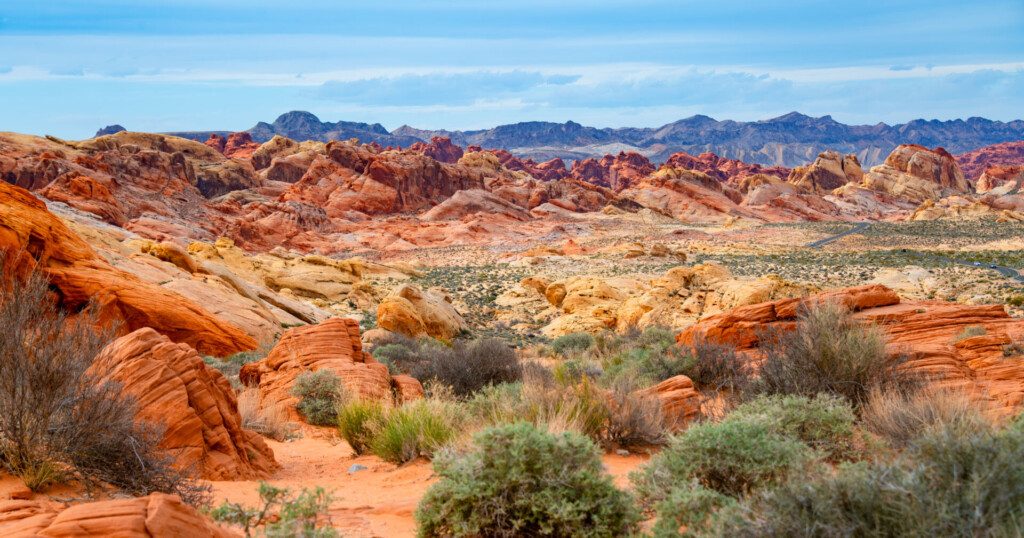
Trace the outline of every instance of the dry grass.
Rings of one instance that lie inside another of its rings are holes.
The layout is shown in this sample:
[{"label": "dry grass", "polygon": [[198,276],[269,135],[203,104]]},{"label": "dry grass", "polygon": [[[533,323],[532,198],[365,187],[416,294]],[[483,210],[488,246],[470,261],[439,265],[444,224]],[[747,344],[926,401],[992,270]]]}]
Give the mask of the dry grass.
[{"label": "dry grass", "polygon": [[871,392],[861,411],[861,423],[868,431],[883,438],[895,448],[903,449],[917,438],[940,431],[967,433],[987,430],[990,425],[966,395],[961,392],[947,390],[887,391],[876,389]]},{"label": "dry grass", "polygon": [[297,427],[290,419],[286,406],[260,407],[259,389],[250,387],[243,390],[238,395],[237,399],[239,413],[242,419],[243,428],[251,430],[264,436],[279,441],[284,441],[297,436]]}]

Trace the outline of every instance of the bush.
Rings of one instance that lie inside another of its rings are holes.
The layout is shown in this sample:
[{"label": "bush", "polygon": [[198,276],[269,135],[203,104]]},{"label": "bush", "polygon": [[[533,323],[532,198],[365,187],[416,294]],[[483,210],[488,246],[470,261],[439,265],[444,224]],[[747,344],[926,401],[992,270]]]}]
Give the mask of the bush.
[{"label": "bush", "polygon": [[749,359],[739,354],[733,346],[712,342],[704,338],[698,338],[691,347],[691,359],[680,373],[689,377],[694,383],[696,388],[702,392],[717,392],[726,391],[734,395],[738,395],[748,388],[752,382],[752,373]]},{"label": "bush", "polygon": [[[0,466],[24,479],[27,485],[36,490],[56,481],[78,479],[88,487],[102,483],[111,484],[131,494],[144,495],[155,491],[179,494],[186,502],[201,503],[209,491],[189,479],[186,473],[171,468],[171,458],[157,448],[163,434],[159,425],[135,423],[136,405],[132,399],[124,396],[120,384],[104,381],[89,369],[98,353],[111,338],[112,330],[96,330],[102,325],[98,310],[92,304],[73,314],[57,308],[45,277],[34,272],[24,278],[0,283],[0,458]],[[4,274],[1,258],[0,275]]]},{"label": "bush", "polygon": [[695,482],[704,487],[729,496],[739,496],[757,488],[782,481],[791,473],[803,467],[813,459],[814,452],[800,441],[775,433],[769,424],[759,420],[727,419],[721,422],[696,424],[672,439],[668,447],[655,456],[643,467],[631,475],[637,492],[645,503],[651,504],[663,500],[677,485]]},{"label": "bush", "polygon": [[615,384],[609,397],[609,409],[606,428],[603,437],[608,441],[620,446],[645,445],[661,444],[665,438],[665,424],[660,400],[656,396],[638,394],[636,384],[624,379]]},{"label": "bush", "polygon": [[372,453],[391,463],[402,464],[421,456],[432,457],[436,451],[454,439],[456,435],[453,424],[427,401],[418,401],[395,409],[386,415],[382,424],[370,442],[369,449]]},{"label": "bush", "polygon": [[[657,517],[653,530],[654,538],[671,538],[703,534],[708,531],[712,520],[717,511],[723,507],[730,506],[736,503],[736,499],[697,485],[675,489],[666,499],[658,503],[655,509]],[[685,534],[679,530],[683,527],[687,528]]]},{"label": "bush", "polygon": [[288,411],[282,404],[274,407],[261,407],[259,389],[252,387],[246,387],[237,396],[239,414],[242,420],[242,428],[254,431],[266,437],[279,441],[284,441],[296,437],[297,433],[297,426],[290,421]]},{"label": "bush", "polygon": [[380,401],[362,400],[353,400],[342,406],[338,412],[338,421],[339,433],[348,443],[358,455],[368,452],[373,438],[376,433],[380,428],[385,419],[386,410]]},{"label": "bush", "polygon": [[242,527],[244,534],[247,538],[255,535],[259,527],[263,527],[263,535],[269,537],[281,537],[327,538],[338,536],[337,532],[330,527],[329,508],[332,497],[319,487],[312,490],[305,489],[296,497],[291,496],[289,490],[273,486],[262,481],[259,486],[260,507],[247,507],[239,503],[230,503],[226,501],[220,506],[210,511],[210,517],[216,521]]},{"label": "bush", "polygon": [[554,352],[563,356],[573,351],[582,351],[587,349],[594,345],[594,337],[587,333],[572,333],[557,337],[551,342],[550,346]]},{"label": "bush", "polygon": [[1024,464],[1024,435],[1012,427],[999,432],[982,432],[967,434],[951,429],[928,434],[913,443],[902,457],[893,462],[866,463],[841,466],[838,473],[808,483],[796,481],[750,499],[742,509],[719,514],[716,535],[750,536],[1018,536],[1024,527]]},{"label": "bush", "polygon": [[762,347],[765,357],[760,369],[760,378],[753,388],[756,392],[771,394],[796,394],[810,397],[823,392],[842,396],[859,408],[873,388],[893,385],[901,382],[896,371],[899,361],[888,356],[884,337],[879,329],[861,326],[844,307],[834,303],[823,303],[803,308],[794,331],[764,334]]},{"label": "bush", "polygon": [[576,379],[538,378],[525,381],[522,389],[523,409],[521,417],[535,424],[545,426],[549,431],[562,432],[570,431],[580,433],[596,441],[601,439],[606,429],[609,415],[608,401],[605,395],[589,378]]},{"label": "bush", "polygon": [[481,338],[468,343],[456,342],[452,347],[440,346],[421,346],[420,353],[424,360],[411,372],[413,376],[425,381],[434,380],[452,388],[457,396],[467,396],[489,385],[518,381],[522,375],[522,368],[514,350],[498,338]]},{"label": "bush", "polygon": [[978,336],[982,336],[986,334],[986,330],[984,326],[976,325],[968,326],[963,329],[953,338],[952,343],[956,343],[966,339]]},{"label": "bush", "polygon": [[950,430],[968,433],[989,430],[989,425],[980,412],[964,394],[942,390],[912,392],[902,391],[884,391],[877,390],[872,392],[861,413],[861,422],[865,429],[887,441],[893,448],[902,449],[908,446],[915,440],[927,434],[943,430]]},{"label": "bush", "polygon": [[427,491],[416,512],[420,536],[623,536],[635,531],[639,516],[628,493],[617,490],[604,472],[598,451],[588,439],[573,433],[555,435],[540,431],[530,424],[520,423],[485,430],[475,437],[475,450],[463,455],[450,453],[435,460],[434,467],[441,479]]},{"label": "bush", "polygon": [[269,349],[259,349],[261,350],[240,352],[223,359],[217,357],[207,356],[203,357],[205,364],[221,372],[228,380],[234,389],[237,391],[242,389],[242,385],[239,379],[239,374],[242,367],[246,364],[258,361],[262,359],[269,353]]},{"label": "bush", "polygon": [[853,441],[855,416],[851,407],[844,399],[833,395],[821,394],[811,398],[789,395],[779,395],[762,397],[740,405],[727,416],[731,420],[742,420],[761,421],[770,426],[772,432],[798,439],[832,459],[838,459],[849,455],[853,448]]},{"label": "bush", "polygon": [[317,370],[319,371],[304,372],[297,376],[291,390],[292,395],[301,399],[296,406],[297,410],[304,416],[309,424],[321,426],[331,426],[337,424],[337,411],[344,399],[343,389],[340,378],[334,373],[328,370]]}]

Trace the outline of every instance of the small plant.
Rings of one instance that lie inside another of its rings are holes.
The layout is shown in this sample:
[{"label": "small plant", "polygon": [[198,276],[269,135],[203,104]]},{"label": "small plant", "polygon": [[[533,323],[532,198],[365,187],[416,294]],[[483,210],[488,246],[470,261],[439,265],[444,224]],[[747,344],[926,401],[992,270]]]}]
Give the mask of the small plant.
[{"label": "small plant", "polygon": [[284,406],[266,407],[260,407],[259,389],[252,387],[246,387],[237,396],[238,410],[242,420],[243,428],[254,431],[266,437],[279,441],[284,441],[296,437],[298,428],[289,419],[288,411]]},{"label": "small plant", "polygon": [[338,412],[338,421],[339,433],[348,443],[358,456],[368,452],[372,441],[375,435],[380,429],[385,420],[386,411],[382,403],[378,401],[356,399],[348,402],[341,407]]},{"label": "small plant", "polygon": [[630,475],[643,502],[652,504],[662,500],[678,485],[695,482],[704,487],[726,495],[737,497],[760,487],[782,481],[791,473],[802,468],[813,460],[814,452],[801,441],[774,432],[771,425],[759,420],[727,419],[721,422],[696,424],[672,439],[668,447],[655,456],[642,468]]},{"label": "small plant", "polygon": [[360,328],[364,332],[377,328],[377,314],[375,309],[371,309],[369,310],[363,311],[362,316],[359,321]]},{"label": "small plant", "polygon": [[456,437],[454,426],[447,421],[445,416],[425,401],[417,401],[392,410],[385,418],[379,429],[373,436],[369,444],[369,451],[387,461],[398,464],[405,463],[421,456],[432,457],[437,451]]},{"label": "small plant", "polygon": [[1011,357],[1024,355],[1024,342],[1012,342],[1012,343],[1004,345],[1002,349],[1003,356],[1008,358]]},{"label": "small plant", "polygon": [[607,537],[628,535],[636,530],[639,516],[629,494],[616,489],[603,469],[597,448],[589,440],[575,433],[550,434],[524,422],[484,430],[475,437],[475,449],[465,454],[447,453],[434,461],[435,471],[440,477],[422,499],[416,513],[420,536],[588,536]]},{"label": "small plant", "polygon": [[1024,294],[1019,294],[1010,296],[1006,299],[1006,303],[1010,305],[1015,307],[1019,307],[1024,306]]},{"label": "small plant", "polygon": [[522,368],[514,350],[498,338],[481,338],[467,343],[458,340],[450,347],[439,345],[421,345],[417,353],[418,361],[410,369],[410,374],[422,381],[434,380],[450,387],[459,396],[467,396],[489,385],[518,381],[522,375]]},{"label": "small plant", "polygon": [[833,303],[807,305],[801,312],[795,330],[765,334],[762,339],[765,358],[761,366],[759,380],[750,388],[756,393],[801,395],[810,397],[822,393],[836,394],[845,398],[856,407],[862,405],[873,388],[899,384],[905,381],[896,370],[900,361],[890,357],[886,349],[885,338],[879,329],[860,325],[843,306]]},{"label": "small plant", "polygon": [[242,385],[239,379],[239,373],[242,367],[246,364],[258,361],[265,357],[268,353],[270,349],[262,349],[255,351],[240,352],[223,359],[217,357],[205,356],[203,358],[205,364],[221,372],[228,380],[234,389],[238,391],[242,389]]},{"label": "small plant", "polygon": [[587,333],[572,333],[557,337],[552,341],[550,345],[553,351],[558,354],[563,356],[574,351],[582,351],[587,349],[594,345],[594,337]]},{"label": "small plant", "polygon": [[728,415],[730,420],[747,420],[762,421],[770,426],[774,432],[800,440],[809,446],[818,450],[831,459],[839,459],[851,454],[853,442],[855,416],[851,406],[843,399],[834,395],[820,394],[812,398],[790,395],[781,395],[762,397],[740,405]]},{"label": "small plant", "polygon": [[964,394],[944,390],[908,392],[904,391],[884,391],[875,390],[871,395],[861,414],[861,423],[866,430],[880,437],[896,449],[903,449],[922,436],[942,430],[970,433],[989,430],[989,424],[979,411]]},{"label": "small plant", "polygon": [[609,397],[609,407],[607,423],[603,437],[616,445],[622,446],[662,444],[665,438],[665,422],[660,401],[657,397],[636,393],[636,384],[621,378],[613,388]]},{"label": "small plant", "polygon": [[986,334],[986,330],[984,326],[976,325],[972,325],[964,328],[954,337],[952,341],[954,344],[966,339],[978,336],[982,336]]},{"label": "small plant", "polygon": [[[708,532],[713,517],[717,511],[724,507],[735,505],[736,499],[696,484],[688,487],[677,488],[655,507],[657,517],[653,530],[654,538],[671,538],[702,535]],[[685,527],[685,534],[679,530]]]},{"label": "small plant", "polygon": [[210,517],[216,521],[242,527],[245,537],[255,536],[258,529],[263,526],[263,535],[270,537],[290,537],[299,536],[311,538],[328,538],[337,536],[337,532],[330,527],[328,510],[332,497],[319,487],[312,489],[303,489],[298,496],[291,496],[289,490],[273,486],[265,482],[259,484],[260,507],[247,507],[239,503],[226,502],[210,511]]},{"label": "small plant", "polygon": [[738,353],[734,347],[726,344],[715,343],[704,338],[699,338],[691,345],[692,359],[681,373],[688,376],[692,380],[699,391],[719,393],[723,391],[735,396],[747,389],[752,382],[753,375],[750,365],[750,360]]},{"label": "small plant", "polygon": [[297,410],[304,416],[309,424],[324,426],[331,426],[337,424],[337,411],[340,405],[344,400],[343,389],[340,378],[332,372],[327,370],[319,370],[311,372],[304,372],[296,377],[291,391],[292,395],[298,397],[300,401],[296,406]]}]

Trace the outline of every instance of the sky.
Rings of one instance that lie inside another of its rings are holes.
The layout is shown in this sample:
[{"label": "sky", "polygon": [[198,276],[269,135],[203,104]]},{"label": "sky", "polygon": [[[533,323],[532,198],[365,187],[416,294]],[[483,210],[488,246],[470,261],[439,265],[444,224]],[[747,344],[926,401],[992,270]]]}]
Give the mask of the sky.
[{"label": "sky", "polygon": [[474,129],[521,121],[572,121],[600,127],[654,127],[696,114],[745,121],[764,119],[795,111],[854,124],[897,123],[917,118],[944,120],[977,116],[1006,121],[1024,118],[1024,0],[838,2],[801,0],[786,2],[759,1],[453,0],[295,0],[264,2],[253,0],[1,0],[0,5],[0,130],[86,139],[102,126],[116,123],[136,131],[243,130],[291,110],[309,110],[324,120],[379,122],[390,130],[406,124],[421,128]]}]

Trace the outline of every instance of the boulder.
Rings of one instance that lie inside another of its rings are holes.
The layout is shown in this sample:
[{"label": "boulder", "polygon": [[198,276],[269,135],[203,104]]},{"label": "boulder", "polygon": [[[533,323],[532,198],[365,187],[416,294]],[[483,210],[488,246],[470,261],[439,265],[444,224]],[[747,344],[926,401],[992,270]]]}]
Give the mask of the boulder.
[{"label": "boulder", "polygon": [[298,401],[290,392],[296,378],[304,372],[327,370],[337,375],[350,396],[392,402],[396,393],[400,401],[415,399],[423,394],[418,381],[407,376],[390,376],[387,366],[377,362],[367,353],[363,351],[358,323],[349,318],[332,318],[317,325],[293,328],[286,331],[279,342],[264,359],[244,366],[239,376],[243,384],[258,388],[261,408],[286,409],[295,420],[301,418],[295,408]]},{"label": "boulder", "polygon": [[107,346],[97,357],[91,368],[92,373],[103,380],[116,381],[123,386],[125,394],[134,398],[138,406],[136,420],[165,427],[160,448],[173,455],[177,467],[188,470],[193,469],[204,478],[212,480],[230,480],[264,478],[277,466],[272,452],[258,434],[243,429],[233,389],[221,373],[206,365],[198,353],[186,344],[177,344],[152,329],[144,328],[119,338]]},{"label": "boulder", "polygon": [[872,168],[864,177],[862,184],[867,188],[888,193],[894,196],[916,203],[920,203],[930,199],[935,200],[947,194],[968,193],[973,191],[971,185],[965,178],[954,157],[940,147],[933,150],[917,145],[907,144],[899,146],[888,156],[883,164]]},{"label": "boulder", "polygon": [[815,161],[809,166],[796,168],[792,170],[787,180],[790,183],[807,192],[821,193],[831,191],[848,183],[861,183],[864,174],[856,155],[851,154],[844,156],[832,150],[819,154]]},{"label": "boulder", "polygon": [[101,536],[124,538],[195,537],[226,538],[240,536],[234,532],[221,527],[192,507],[185,504],[176,496],[159,493],[153,493],[144,497],[88,502],[65,507],[53,502],[20,500],[0,501],[0,535],[12,538],[46,537],[51,538],[80,538]]},{"label": "boulder", "polygon": [[437,292],[423,290],[416,286],[407,284],[401,286],[382,300],[377,309],[377,325],[384,329],[407,336],[416,337],[424,335],[450,341],[462,331],[466,325],[462,317],[451,303],[448,297]]},{"label": "boulder", "polygon": [[695,388],[691,379],[683,375],[678,375],[665,380],[653,386],[639,391],[641,395],[656,397],[660,401],[666,425],[669,429],[677,430],[699,417],[701,413],[701,395]]}]

